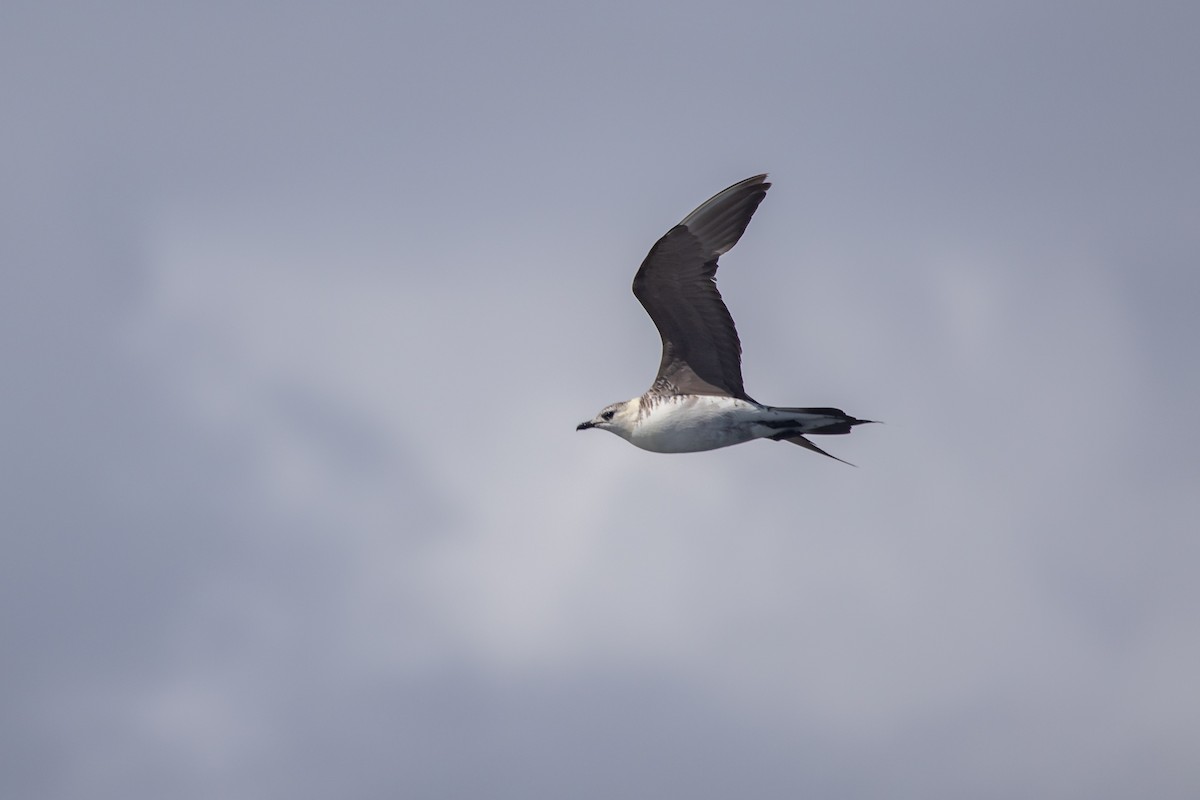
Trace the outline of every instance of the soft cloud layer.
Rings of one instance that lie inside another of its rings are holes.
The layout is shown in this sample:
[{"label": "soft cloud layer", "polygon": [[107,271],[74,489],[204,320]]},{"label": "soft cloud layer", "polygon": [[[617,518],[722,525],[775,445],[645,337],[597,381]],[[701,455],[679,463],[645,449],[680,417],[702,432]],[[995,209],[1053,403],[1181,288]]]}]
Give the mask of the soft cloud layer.
[{"label": "soft cloud layer", "polygon": [[[1192,745],[1200,737],[1196,430],[1192,362],[1198,114],[1184,98],[1195,67],[1192,12],[1061,7],[757,8],[372,12],[264,6],[61,17],[29,8],[2,32],[3,92],[18,113],[1,155],[5,356],[2,589],[4,795],[45,797],[613,796],[1192,797],[1200,787]],[[766,402],[831,404],[886,423],[822,444],[861,466],[855,470],[770,442],[680,458],[641,453],[613,437],[572,430],[604,404],[643,391],[657,362],[655,333],[627,286],[652,240],[714,190],[765,168],[777,182],[743,242],[722,261],[721,286],[743,334],[747,388]]]}]

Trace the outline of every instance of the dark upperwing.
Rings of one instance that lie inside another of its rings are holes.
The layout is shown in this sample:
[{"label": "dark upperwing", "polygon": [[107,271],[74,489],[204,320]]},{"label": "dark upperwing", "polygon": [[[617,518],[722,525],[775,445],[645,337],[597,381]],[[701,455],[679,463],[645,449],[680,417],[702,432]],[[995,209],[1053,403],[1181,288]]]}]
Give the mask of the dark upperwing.
[{"label": "dark upperwing", "polygon": [[658,328],[664,349],[656,379],[667,379],[680,394],[728,395],[746,400],[741,373],[741,348],[734,322],[714,282],[719,257],[736,244],[771,185],[764,174],[741,181],[707,200],[655,243],[635,276],[632,290]]}]

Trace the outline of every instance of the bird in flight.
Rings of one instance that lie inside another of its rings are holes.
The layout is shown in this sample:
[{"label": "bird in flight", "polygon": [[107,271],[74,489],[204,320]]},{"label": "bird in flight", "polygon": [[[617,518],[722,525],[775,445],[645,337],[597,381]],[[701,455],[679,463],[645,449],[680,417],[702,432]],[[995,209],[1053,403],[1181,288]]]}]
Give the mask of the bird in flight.
[{"label": "bird in flight", "polygon": [[734,322],[714,282],[719,258],[736,245],[770,186],[764,173],[736,183],[703,203],[655,243],[634,278],[633,291],[657,327],[663,343],[659,371],[650,389],[639,397],[605,406],[594,418],[577,425],[577,431],[593,428],[611,431],[641,449],[664,453],[696,452],[720,448],[762,438],[790,442],[839,461],[807,439],[806,435],[848,434],[854,426],[871,422],[853,417],[834,407],[774,407],[760,404],[745,393],[741,371],[741,346]]}]

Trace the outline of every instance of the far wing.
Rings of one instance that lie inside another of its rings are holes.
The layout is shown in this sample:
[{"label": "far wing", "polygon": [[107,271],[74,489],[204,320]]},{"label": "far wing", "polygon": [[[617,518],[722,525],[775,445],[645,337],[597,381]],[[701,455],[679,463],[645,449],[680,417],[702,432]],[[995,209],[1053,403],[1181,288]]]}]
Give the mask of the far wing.
[{"label": "far wing", "polygon": [[633,292],[653,320],[662,338],[663,350],[657,379],[666,379],[681,393],[728,395],[746,399],[741,374],[741,348],[734,322],[714,282],[719,256],[735,246],[770,186],[763,174],[739,182],[706,201],[658,241],[643,262],[633,282]]}]

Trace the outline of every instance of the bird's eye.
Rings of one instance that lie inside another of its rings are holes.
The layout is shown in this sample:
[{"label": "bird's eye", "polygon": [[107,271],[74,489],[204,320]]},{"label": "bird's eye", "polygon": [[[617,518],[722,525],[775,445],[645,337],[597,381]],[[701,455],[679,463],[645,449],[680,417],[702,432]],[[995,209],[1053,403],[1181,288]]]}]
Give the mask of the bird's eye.
[{"label": "bird's eye", "polygon": [[612,410],[606,410],[601,415],[602,420],[607,421],[611,421],[612,417],[613,417],[615,412]]}]

